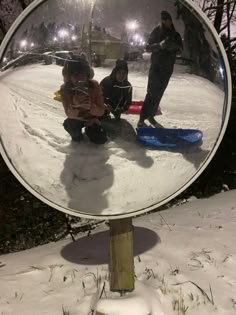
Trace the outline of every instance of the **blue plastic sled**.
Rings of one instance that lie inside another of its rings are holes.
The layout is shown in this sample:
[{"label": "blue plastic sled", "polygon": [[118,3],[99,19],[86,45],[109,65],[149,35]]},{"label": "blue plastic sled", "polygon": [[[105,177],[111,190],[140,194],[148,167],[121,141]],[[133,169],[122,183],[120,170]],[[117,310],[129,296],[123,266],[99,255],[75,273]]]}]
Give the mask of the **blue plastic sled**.
[{"label": "blue plastic sled", "polygon": [[158,149],[165,148],[177,148],[194,145],[201,142],[203,135],[202,131],[198,130],[190,129],[177,129],[155,128],[146,127],[144,128],[137,128],[137,141],[145,146]]}]

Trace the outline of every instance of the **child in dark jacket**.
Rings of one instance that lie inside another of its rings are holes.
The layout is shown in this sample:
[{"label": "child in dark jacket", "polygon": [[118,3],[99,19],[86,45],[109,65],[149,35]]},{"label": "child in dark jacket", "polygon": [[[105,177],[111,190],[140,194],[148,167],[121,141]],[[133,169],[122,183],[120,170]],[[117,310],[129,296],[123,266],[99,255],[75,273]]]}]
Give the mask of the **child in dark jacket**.
[{"label": "child in dark jacket", "polygon": [[126,61],[122,60],[117,60],[115,68],[112,71],[111,75],[106,77],[102,80],[100,84],[102,88],[103,92],[104,100],[107,107],[105,117],[109,116],[110,111],[116,119],[116,120],[120,120],[121,114],[129,109],[132,99],[132,87],[128,79],[128,66]]},{"label": "child in dark jacket", "polygon": [[90,66],[83,58],[74,56],[73,59],[66,61],[63,71],[64,79],[64,83],[61,87],[61,97],[65,112],[68,118],[64,122],[64,128],[71,136],[73,141],[80,142],[83,138],[82,130],[85,126],[85,132],[91,142],[98,144],[104,144],[107,139],[106,134],[101,125],[99,120],[104,114],[105,108],[101,88],[97,81],[89,79],[90,75]]}]

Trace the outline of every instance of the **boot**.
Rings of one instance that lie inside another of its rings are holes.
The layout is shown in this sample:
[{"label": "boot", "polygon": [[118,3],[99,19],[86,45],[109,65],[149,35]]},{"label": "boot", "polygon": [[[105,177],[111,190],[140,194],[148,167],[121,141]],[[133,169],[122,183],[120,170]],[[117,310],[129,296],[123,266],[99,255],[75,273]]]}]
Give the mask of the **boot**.
[{"label": "boot", "polygon": [[153,116],[151,117],[149,117],[148,120],[150,123],[152,125],[156,128],[163,128],[163,126],[157,122]]}]

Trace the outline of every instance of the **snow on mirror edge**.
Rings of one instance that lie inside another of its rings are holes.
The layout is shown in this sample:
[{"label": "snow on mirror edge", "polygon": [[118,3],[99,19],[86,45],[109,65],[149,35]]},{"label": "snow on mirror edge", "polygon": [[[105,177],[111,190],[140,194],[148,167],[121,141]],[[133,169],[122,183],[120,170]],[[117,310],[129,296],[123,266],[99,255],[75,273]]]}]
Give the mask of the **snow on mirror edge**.
[{"label": "snow on mirror edge", "polygon": [[[213,149],[220,134],[225,111],[225,70],[223,58],[210,31],[183,4],[175,5],[175,1],[119,1],[110,1],[98,0],[93,8],[90,1],[53,1],[49,0],[33,10],[17,29],[8,43],[2,59],[0,78],[1,110],[0,130],[1,138],[5,151],[17,173],[39,194],[67,212],[69,208],[76,215],[98,216],[129,215],[159,203],[168,198],[186,185],[203,165]],[[94,71],[94,80],[100,83],[104,78],[110,75],[118,59],[126,58],[129,70],[128,80],[133,90],[132,101],[144,101],[147,90],[148,75],[151,64],[151,53],[145,51],[152,31],[163,19],[163,11],[169,14],[176,30],[182,39],[183,49],[178,51],[174,66],[174,70],[160,103],[162,115],[156,116],[157,122],[166,128],[185,128],[198,129],[203,132],[203,141],[199,145],[175,150],[171,149],[153,150],[136,143],[136,131],[139,115],[123,113],[120,121],[116,121],[112,114],[112,119],[103,121],[103,126],[107,133],[108,141],[102,145],[94,144],[85,136],[83,141],[78,143],[71,141],[71,136],[63,129],[63,122],[66,118],[62,103],[54,99],[54,92],[58,91],[63,83],[62,65],[69,56],[69,52],[77,53],[85,52]]]}]

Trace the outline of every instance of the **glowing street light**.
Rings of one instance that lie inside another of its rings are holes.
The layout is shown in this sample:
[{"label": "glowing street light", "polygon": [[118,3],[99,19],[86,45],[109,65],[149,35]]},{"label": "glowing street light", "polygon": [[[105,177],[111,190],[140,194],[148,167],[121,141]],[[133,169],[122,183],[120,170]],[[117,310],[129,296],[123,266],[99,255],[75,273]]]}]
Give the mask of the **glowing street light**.
[{"label": "glowing street light", "polygon": [[139,34],[135,34],[133,38],[134,38],[135,41],[141,40],[141,36]]},{"label": "glowing street light", "polygon": [[55,42],[58,40],[57,37],[54,37],[53,40]]},{"label": "glowing street light", "polygon": [[131,21],[127,23],[126,26],[129,30],[135,31],[138,27],[138,25],[137,21]]},{"label": "glowing street light", "polygon": [[59,29],[58,36],[63,39],[66,37],[68,37],[69,34],[67,30],[63,29],[61,29],[60,31]]},{"label": "glowing street light", "polygon": [[22,48],[26,48],[27,44],[27,41],[26,40],[22,40],[20,43],[20,47]]},{"label": "glowing street light", "polygon": [[34,47],[36,45],[33,43],[31,43],[31,47]]},{"label": "glowing street light", "polygon": [[77,38],[77,36],[76,35],[72,35],[71,39],[73,40],[71,41],[75,41]]}]

